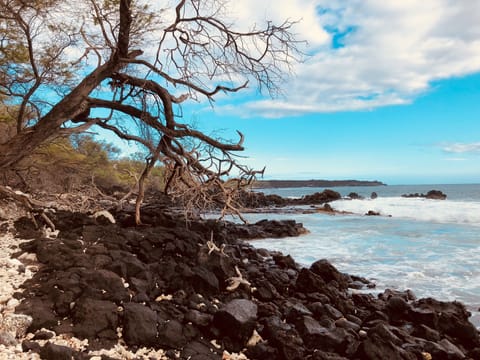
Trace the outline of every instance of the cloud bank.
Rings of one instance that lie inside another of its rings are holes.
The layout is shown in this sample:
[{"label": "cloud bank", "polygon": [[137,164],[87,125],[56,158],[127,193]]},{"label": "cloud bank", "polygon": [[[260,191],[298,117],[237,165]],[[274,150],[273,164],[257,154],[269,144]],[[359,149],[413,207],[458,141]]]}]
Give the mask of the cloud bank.
[{"label": "cloud bank", "polygon": [[[477,18],[480,13],[480,2],[467,0],[408,0],[396,1],[374,0],[293,0],[263,1],[244,0],[237,2],[233,10],[239,22],[249,24],[270,19],[278,22],[287,19],[302,20],[296,29],[299,38],[309,41],[308,51],[311,55],[306,62],[296,66],[295,76],[289,79],[285,86],[285,98],[270,100],[250,101],[242,106],[242,114],[252,114],[268,117],[279,117],[312,113],[364,110],[390,105],[408,104],[419,95],[429,91],[434,81],[463,76],[480,71],[480,23]],[[223,108],[224,111],[235,111],[230,108]]]},{"label": "cloud bank", "polygon": [[455,143],[443,146],[443,151],[450,153],[460,154],[467,153],[480,153],[480,142],[476,142],[472,143]]}]

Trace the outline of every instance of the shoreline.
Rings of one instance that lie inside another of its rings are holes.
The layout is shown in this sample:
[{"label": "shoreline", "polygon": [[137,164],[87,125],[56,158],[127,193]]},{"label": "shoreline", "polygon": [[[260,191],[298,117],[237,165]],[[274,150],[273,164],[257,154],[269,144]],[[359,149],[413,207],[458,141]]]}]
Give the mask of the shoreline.
[{"label": "shoreline", "polygon": [[[44,303],[38,295],[51,293],[53,284],[70,290],[78,284],[62,285],[63,272],[70,271],[90,279],[87,283],[79,283],[81,291],[72,305],[65,307],[54,297],[52,305],[72,322],[73,326],[58,326],[48,313],[33,312],[33,325],[47,324],[57,331],[76,334],[96,334],[89,346],[101,346],[102,341],[112,344],[110,334],[95,329],[107,308],[123,307],[122,313],[111,313],[123,330],[121,336],[132,350],[136,347],[138,331],[145,338],[166,349],[165,359],[175,355],[174,347],[180,350],[180,358],[205,355],[212,359],[233,359],[232,353],[252,359],[321,359],[329,353],[337,354],[335,359],[367,357],[378,351],[386,356],[394,349],[396,353],[420,354],[425,352],[439,356],[451,353],[475,356],[480,353],[480,341],[477,330],[468,321],[461,305],[429,299],[415,300],[410,292],[386,291],[378,296],[357,293],[350,289],[368,286],[366,279],[341,273],[326,261],[320,261],[308,268],[300,268],[293,259],[278,252],[255,248],[236,238],[267,236],[291,236],[301,229],[295,221],[275,222],[261,222],[250,227],[209,221],[192,223],[188,230],[172,215],[151,211],[144,216],[155,226],[150,228],[132,228],[121,225],[129,219],[123,214],[114,214],[120,224],[97,223],[86,217],[64,213],[55,215],[60,231],[58,238],[38,240],[22,245],[24,251],[34,251],[44,264],[41,271],[24,285],[37,294],[19,306],[18,311],[28,312]],[[139,273],[133,277],[131,271],[151,271],[144,265],[155,258],[163,265],[151,274],[162,275],[160,289],[146,287]],[[145,253],[136,241],[159,244],[160,238],[162,244]],[[94,260],[98,270],[81,270],[78,265]],[[126,271],[110,264],[108,258],[126,264]],[[128,330],[141,316],[144,327]],[[186,274],[179,277],[168,271],[173,266]],[[94,285],[100,276],[110,280],[102,285]],[[260,337],[256,343],[246,344],[253,338],[254,330]],[[93,325],[87,313],[94,310],[96,321]],[[58,274],[54,283],[47,276],[53,271]],[[171,320],[158,323],[159,313]],[[405,332],[403,326],[408,324],[415,332]],[[458,326],[464,327],[463,335],[457,335]],[[111,257],[118,251],[123,255],[116,259]],[[239,312],[249,314],[246,318],[240,317]],[[427,328],[431,330],[428,336],[423,332]],[[436,315],[440,308],[445,315]],[[157,314],[154,320],[147,315]],[[39,351],[32,342],[28,345]],[[81,234],[82,242],[75,241]],[[211,341],[201,342],[202,337]]]}]

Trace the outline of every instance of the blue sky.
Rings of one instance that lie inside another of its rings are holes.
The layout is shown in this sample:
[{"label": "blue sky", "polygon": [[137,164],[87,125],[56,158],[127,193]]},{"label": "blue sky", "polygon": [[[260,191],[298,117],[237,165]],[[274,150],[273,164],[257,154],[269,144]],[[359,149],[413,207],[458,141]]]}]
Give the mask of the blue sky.
[{"label": "blue sky", "polygon": [[304,62],[296,63],[282,84],[283,94],[273,99],[258,93],[254,86],[242,92],[220,96],[212,107],[207,102],[185,105],[182,112],[186,121],[193,120],[197,129],[234,139],[238,129],[245,135],[245,150],[242,161],[256,169],[266,168],[265,179],[354,179],[379,180],[389,184],[440,183],[480,183],[480,1],[463,0],[302,0],[243,0],[229,2],[228,14],[237,28],[244,30],[268,20],[281,24],[285,19],[298,20],[294,28],[298,39],[308,42],[302,50],[309,55]]},{"label": "blue sky", "polygon": [[271,118],[256,116],[241,117],[216,114],[214,109],[196,114],[197,125],[207,131],[221,131],[224,136],[234,138],[233,129],[241,130],[245,136],[244,162],[257,169],[266,167],[265,178],[286,179],[359,179],[380,180],[390,184],[433,183],[480,183],[480,73],[464,77],[441,81],[433,85],[431,90],[421,95],[410,104],[379,107],[371,110],[343,111]]},{"label": "blue sky", "polygon": [[212,107],[201,105],[193,114],[198,127],[208,132],[221,129],[225,137],[234,137],[234,130],[239,130],[245,134],[245,162],[254,168],[266,167],[265,178],[272,179],[375,179],[391,184],[436,183],[480,183],[480,2],[464,0],[387,1],[383,0],[355,1],[294,0],[275,2],[265,1],[265,12],[255,11],[255,1],[246,0],[238,3],[239,21],[252,21],[253,15],[277,18],[297,16],[303,18],[297,30],[300,38],[308,39],[310,56],[305,62],[296,66],[294,74],[286,81],[284,96],[275,99],[261,98],[252,88],[250,93],[223,97]]}]

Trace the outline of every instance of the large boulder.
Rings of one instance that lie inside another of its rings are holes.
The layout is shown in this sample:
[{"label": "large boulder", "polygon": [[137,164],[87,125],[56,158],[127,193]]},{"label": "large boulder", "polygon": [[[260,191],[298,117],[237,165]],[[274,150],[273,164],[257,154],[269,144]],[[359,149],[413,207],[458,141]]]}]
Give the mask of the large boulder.
[{"label": "large boulder", "polygon": [[154,345],[157,337],[157,313],[146,306],[138,303],[127,303],[124,307],[124,322],[123,335],[127,344],[132,345]]},{"label": "large boulder", "polygon": [[296,203],[309,205],[312,204],[322,204],[341,199],[341,194],[335,191],[328,189],[327,189],[322,192],[317,192],[313,194],[304,196],[300,199]]},{"label": "large boulder", "polygon": [[76,304],[73,310],[73,316],[74,324],[73,331],[74,335],[80,338],[94,339],[102,337],[112,339],[116,339],[116,334],[114,330],[117,326],[118,322],[117,305],[109,301],[90,299],[84,299]]},{"label": "large boulder", "polygon": [[337,270],[327,259],[322,259],[315,262],[311,265],[310,270],[314,273],[320,276],[327,283],[334,281],[342,288],[345,289],[348,287],[348,277]]},{"label": "large boulder", "polygon": [[424,196],[428,199],[443,200],[447,199],[447,195],[442,192],[443,191],[435,190],[431,190]]},{"label": "large boulder", "polygon": [[249,339],[254,329],[257,318],[257,305],[251,301],[246,299],[234,299],[226,304],[215,313],[214,318],[214,325],[232,339],[237,340],[243,343]]}]

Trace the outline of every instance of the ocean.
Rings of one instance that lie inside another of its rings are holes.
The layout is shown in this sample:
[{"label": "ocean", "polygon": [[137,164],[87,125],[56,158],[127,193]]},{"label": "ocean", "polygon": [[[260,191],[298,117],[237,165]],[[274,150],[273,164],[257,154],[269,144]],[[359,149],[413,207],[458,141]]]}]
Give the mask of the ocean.
[{"label": "ocean", "polygon": [[[411,289],[417,297],[433,297],[439,300],[463,302],[472,313],[471,321],[480,328],[480,184],[470,185],[399,185],[372,187],[346,187],[330,188],[346,196],[352,191],[366,198],[362,200],[350,200],[344,199],[330,203],[334,209],[351,212],[351,215],[329,215],[321,213],[305,214],[247,214],[247,219],[253,222],[264,218],[273,219],[294,219],[303,224],[311,233],[296,238],[268,239],[252,241],[253,246],[281,251],[292,256],[298,263],[307,266],[319,259],[327,259],[341,271],[373,280],[377,285],[374,292],[381,292],[387,288],[401,290]],[[285,188],[281,189],[257,189],[267,194],[276,194],[286,197],[297,197],[325,190],[322,188]],[[424,193],[434,189],[443,191],[447,196],[447,200],[432,200],[421,198],[402,198],[401,194]],[[382,216],[364,216],[370,210],[378,211]],[[375,199],[369,199],[372,191],[379,196]]]}]

